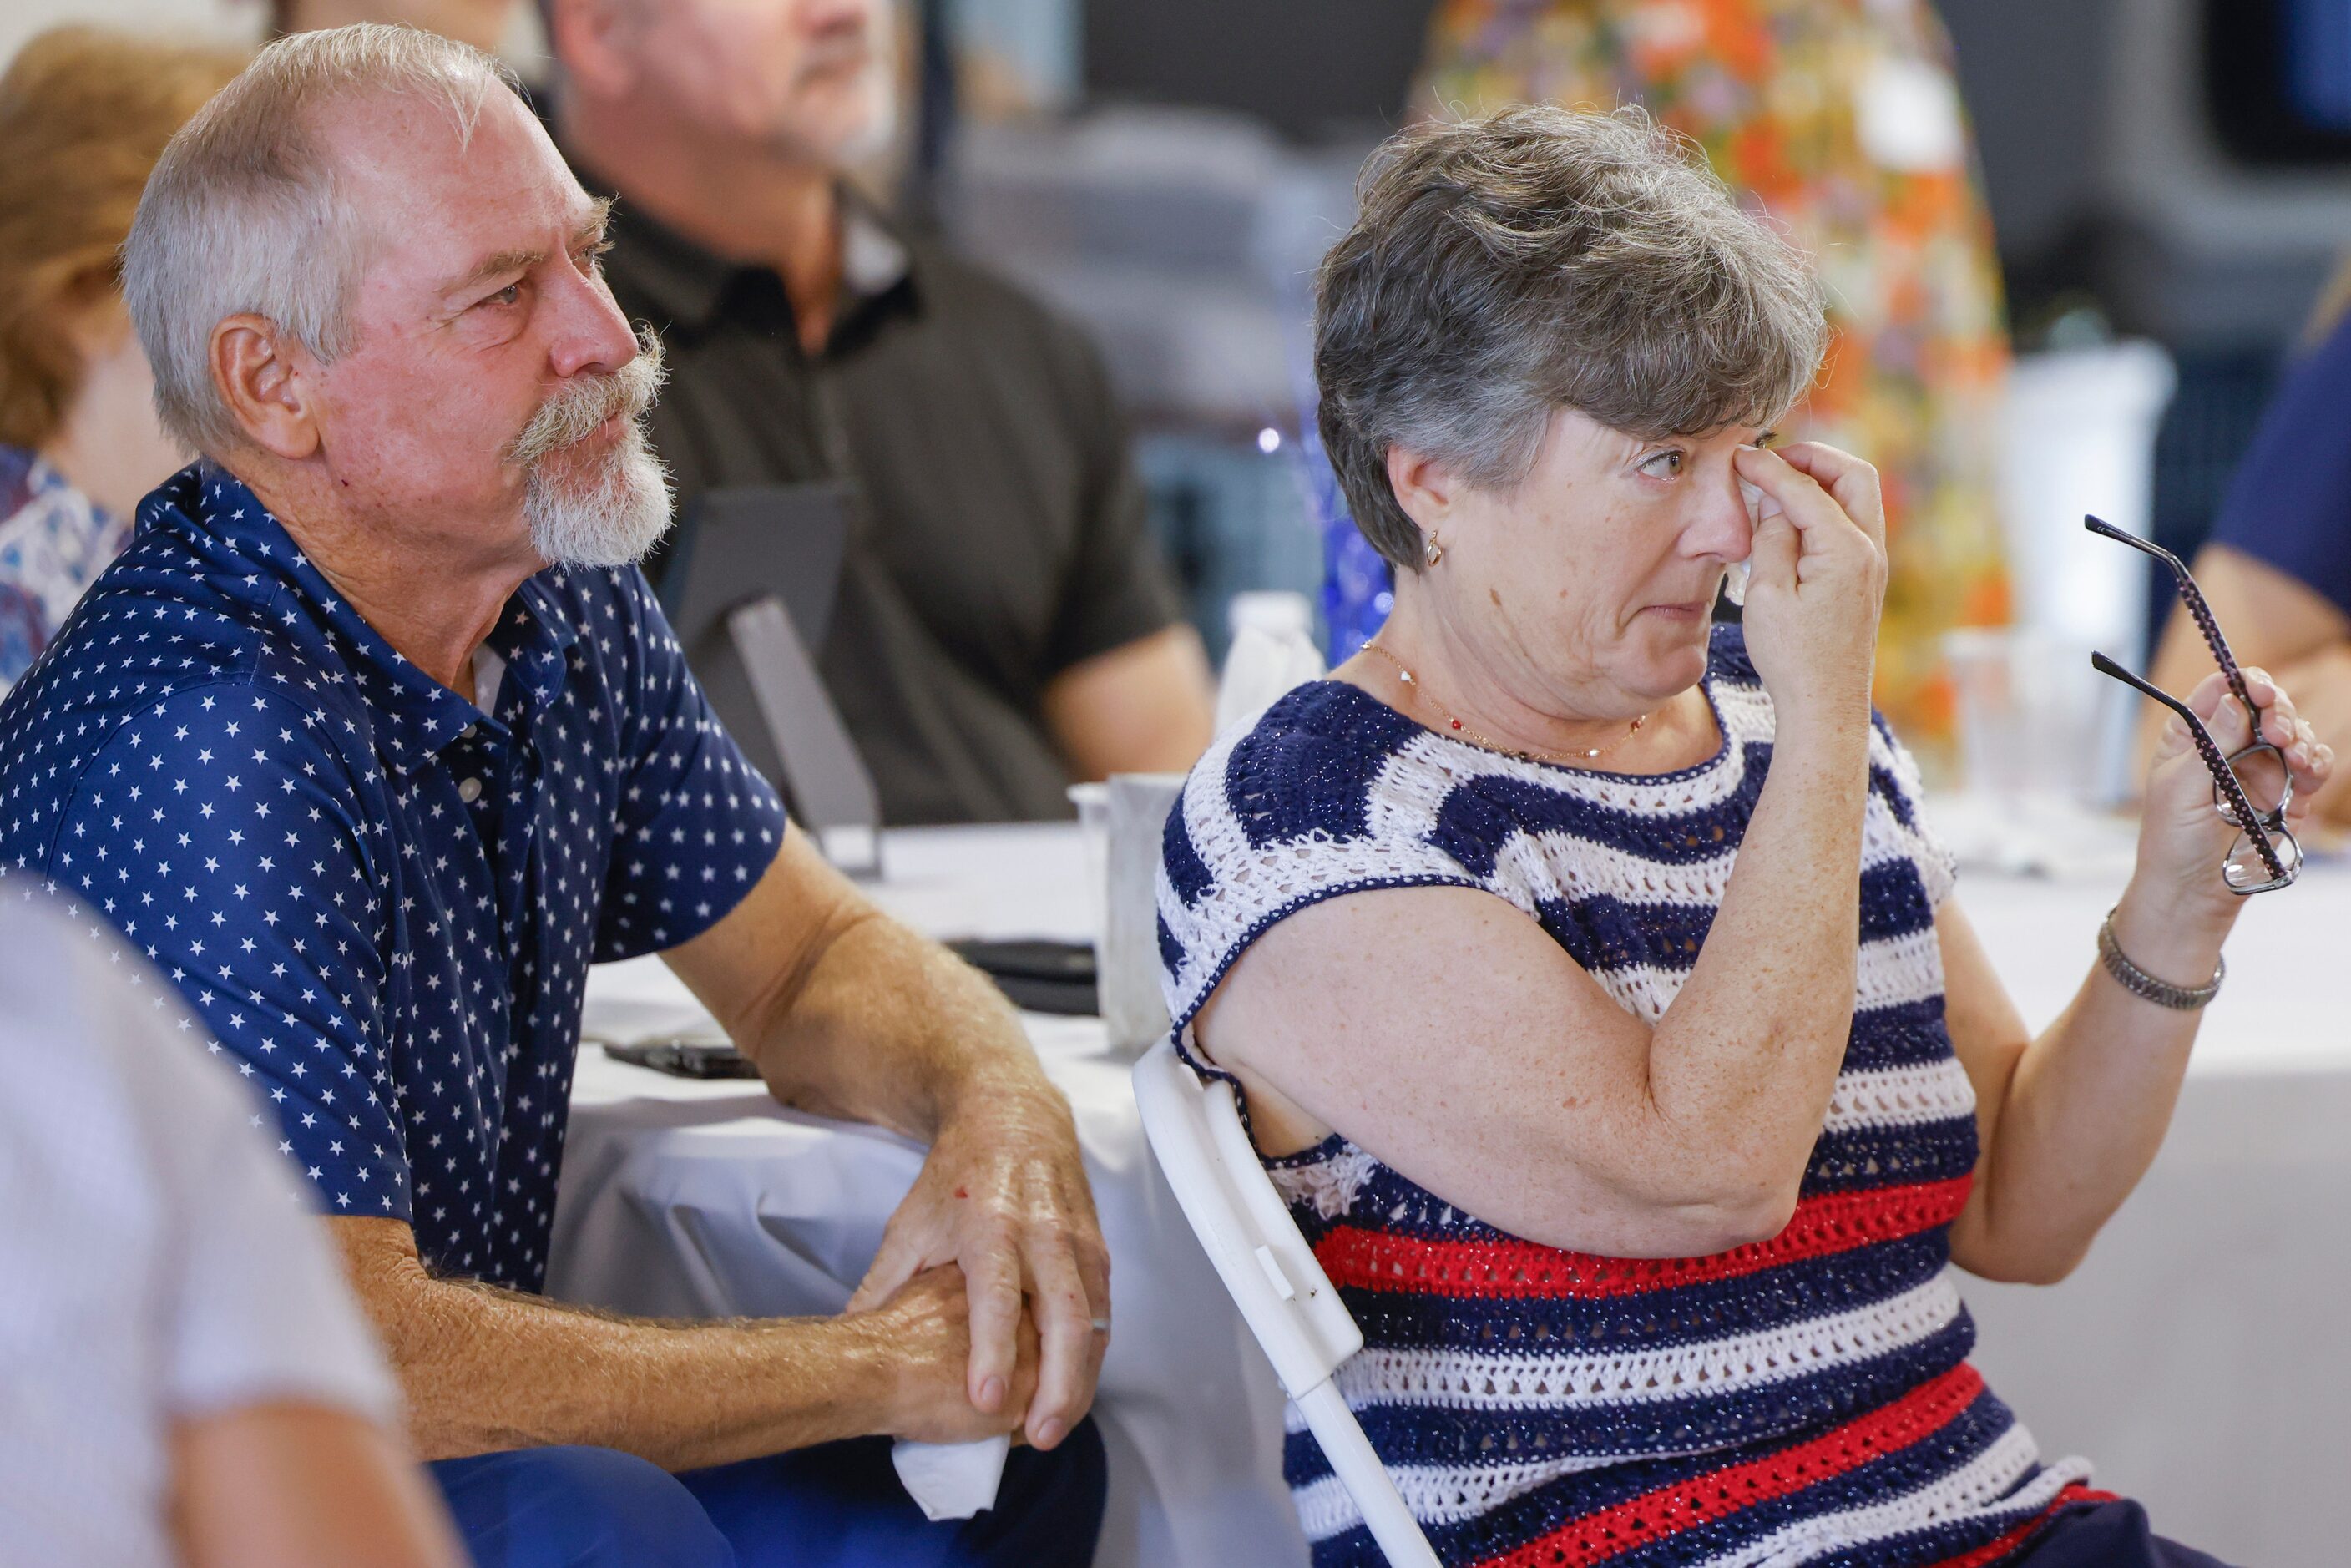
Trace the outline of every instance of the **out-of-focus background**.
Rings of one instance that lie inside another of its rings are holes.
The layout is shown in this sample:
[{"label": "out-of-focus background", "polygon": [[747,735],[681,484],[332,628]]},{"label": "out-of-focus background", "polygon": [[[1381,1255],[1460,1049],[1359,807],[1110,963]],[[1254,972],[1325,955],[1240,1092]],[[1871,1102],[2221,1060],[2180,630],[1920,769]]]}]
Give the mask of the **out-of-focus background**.
[{"label": "out-of-focus background", "polygon": [[[1434,0],[918,0],[905,18],[921,105],[907,178],[953,237],[1095,329],[1137,427],[1155,525],[1183,580],[1212,656],[1226,648],[1230,595],[1260,587],[1322,595],[1325,563],[1312,464],[1298,462],[1308,273],[1347,214],[1353,172],[1381,134],[1496,71],[1510,84],[1509,42],[1479,55],[1516,6],[1455,6],[1432,39]],[[1991,453],[2005,477],[1984,486],[2006,506],[2010,609],[2068,643],[2148,639],[2146,574],[2075,543],[2067,519],[2094,509],[2189,555],[2199,542],[2286,355],[2307,330],[2351,228],[2351,23],[2321,0],[1945,0],[1939,9],[1976,143],[2019,369]],[[17,0],[0,16],[0,55],[61,19],[250,41],[264,26],[258,0]],[[1932,759],[1956,759],[1954,695],[1944,683],[1903,713]],[[518,8],[506,50],[528,77],[541,58],[536,14]],[[1957,620],[2004,620],[1980,595]]]}]

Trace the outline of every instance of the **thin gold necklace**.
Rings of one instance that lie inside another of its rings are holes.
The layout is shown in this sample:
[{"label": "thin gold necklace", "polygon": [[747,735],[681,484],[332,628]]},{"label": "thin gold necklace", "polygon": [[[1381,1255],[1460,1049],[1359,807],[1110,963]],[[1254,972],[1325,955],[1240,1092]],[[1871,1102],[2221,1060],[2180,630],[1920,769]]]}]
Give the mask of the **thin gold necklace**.
[{"label": "thin gold necklace", "polygon": [[1571,755],[1501,745],[1468,726],[1420,682],[1415,673],[1390,651],[1374,641],[1365,641],[1361,651],[1375,654],[1395,667],[1401,683],[1426,701],[1463,738],[1481,747],[1524,760],[1541,760],[1571,767],[1604,758],[1629,742],[1642,729],[1648,714],[1632,718],[1625,735],[1604,746],[1588,748]]}]

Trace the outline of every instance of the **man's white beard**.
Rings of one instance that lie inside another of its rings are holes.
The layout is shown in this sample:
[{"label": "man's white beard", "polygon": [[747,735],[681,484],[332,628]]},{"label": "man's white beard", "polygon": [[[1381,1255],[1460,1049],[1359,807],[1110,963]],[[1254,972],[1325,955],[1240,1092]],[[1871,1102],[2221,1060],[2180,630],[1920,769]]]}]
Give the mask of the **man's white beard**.
[{"label": "man's white beard", "polygon": [[611,452],[583,490],[576,479],[566,488],[549,478],[544,464],[533,465],[526,481],[525,511],[536,551],[551,565],[616,569],[636,564],[669,531],[673,517],[669,476],[664,466],[648,447],[642,427],[632,423],[620,445]]},{"label": "man's white beard", "polygon": [[[525,515],[536,550],[549,564],[607,569],[634,565],[667,533],[673,516],[668,471],[648,446],[642,422],[664,377],[664,351],[658,340],[648,330],[641,335],[638,358],[611,375],[577,378],[558,389],[511,446],[508,457],[525,467]],[[617,413],[627,422],[620,440],[590,474],[556,476],[562,459],[608,418]]]}]

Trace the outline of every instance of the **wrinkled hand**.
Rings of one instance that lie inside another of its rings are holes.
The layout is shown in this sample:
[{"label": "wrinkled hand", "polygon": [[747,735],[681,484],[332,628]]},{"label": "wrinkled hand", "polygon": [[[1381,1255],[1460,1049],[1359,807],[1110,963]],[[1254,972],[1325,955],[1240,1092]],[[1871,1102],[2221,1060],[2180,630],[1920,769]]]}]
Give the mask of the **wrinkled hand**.
[{"label": "wrinkled hand", "polygon": [[[2175,715],[2168,720],[2153,753],[2144,798],[2138,849],[2138,874],[2184,902],[2184,906],[2230,919],[2243,902],[2223,886],[2220,867],[2238,830],[2216,811],[2210,775],[2198,756],[2186,725]],[[2333,749],[2318,741],[2309,723],[2300,717],[2291,698],[2261,669],[2243,670],[2249,693],[2262,711],[2262,738],[2283,748],[2293,777],[2294,797],[2287,809],[2288,825],[2300,834],[2316,792],[2333,774]],[[2253,743],[2248,717],[2217,670],[2199,685],[2187,699],[2211,734],[2224,758]],[[2284,779],[2273,760],[2251,758],[2240,770],[2249,798],[2259,811],[2274,809]]]},{"label": "wrinkled hand", "polygon": [[1036,1332],[1025,1318],[1018,1324],[1015,1357],[1000,1407],[988,1413],[976,1408],[967,1394],[967,1371],[970,1355],[969,1299],[965,1276],[949,1264],[918,1273],[869,1312],[890,1351],[892,1367],[897,1378],[889,1417],[890,1436],[944,1444],[981,1439],[1017,1431],[1035,1395],[1040,1349]]},{"label": "wrinkled hand", "polygon": [[1741,448],[1733,455],[1737,475],[1761,493],[1751,548],[1750,584],[1743,616],[1747,648],[1783,722],[1834,716],[1866,717],[1879,615],[1887,580],[1885,521],[1878,474],[1869,464],[1820,443],[1799,443],[1781,449]]},{"label": "wrinkled hand", "polygon": [[853,1312],[888,1300],[909,1280],[946,1263],[958,1264],[968,1294],[970,1350],[966,1395],[975,1410],[991,1416],[1013,1409],[1020,1335],[1031,1333],[1042,1344],[1034,1397],[1027,1406],[1025,1438],[1033,1448],[1052,1448],[1090,1407],[1108,1339],[1109,1264],[1067,1104],[1040,1082],[979,1094],[943,1128],[912,1190],[891,1219],[873,1263],[848,1305]]}]

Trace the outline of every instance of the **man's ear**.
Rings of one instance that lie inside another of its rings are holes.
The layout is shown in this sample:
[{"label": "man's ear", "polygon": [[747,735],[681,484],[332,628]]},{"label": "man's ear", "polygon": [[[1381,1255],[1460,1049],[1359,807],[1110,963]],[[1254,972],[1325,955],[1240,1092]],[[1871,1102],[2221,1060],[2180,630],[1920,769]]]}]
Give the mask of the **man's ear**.
[{"label": "man's ear", "polygon": [[1386,453],[1386,468],[1392,489],[1403,511],[1426,533],[1439,527],[1451,517],[1463,487],[1459,476],[1446,464],[1392,444]]},{"label": "man's ear", "polygon": [[277,326],[264,317],[243,313],[226,318],[214,327],[209,341],[209,366],[214,382],[244,437],[268,453],[288,461],[303,461],[318,452],[322,439],[318,421],[316,364],[308,353],[285,340]]},{"label": "man's ear", "polygon": [[639,10],[646,0],[549,0],[546,16],[549,54],[560,67],[568,88],[593,98],[615,98],[632,89],[637,78],[637,46],[642,29]]}]

